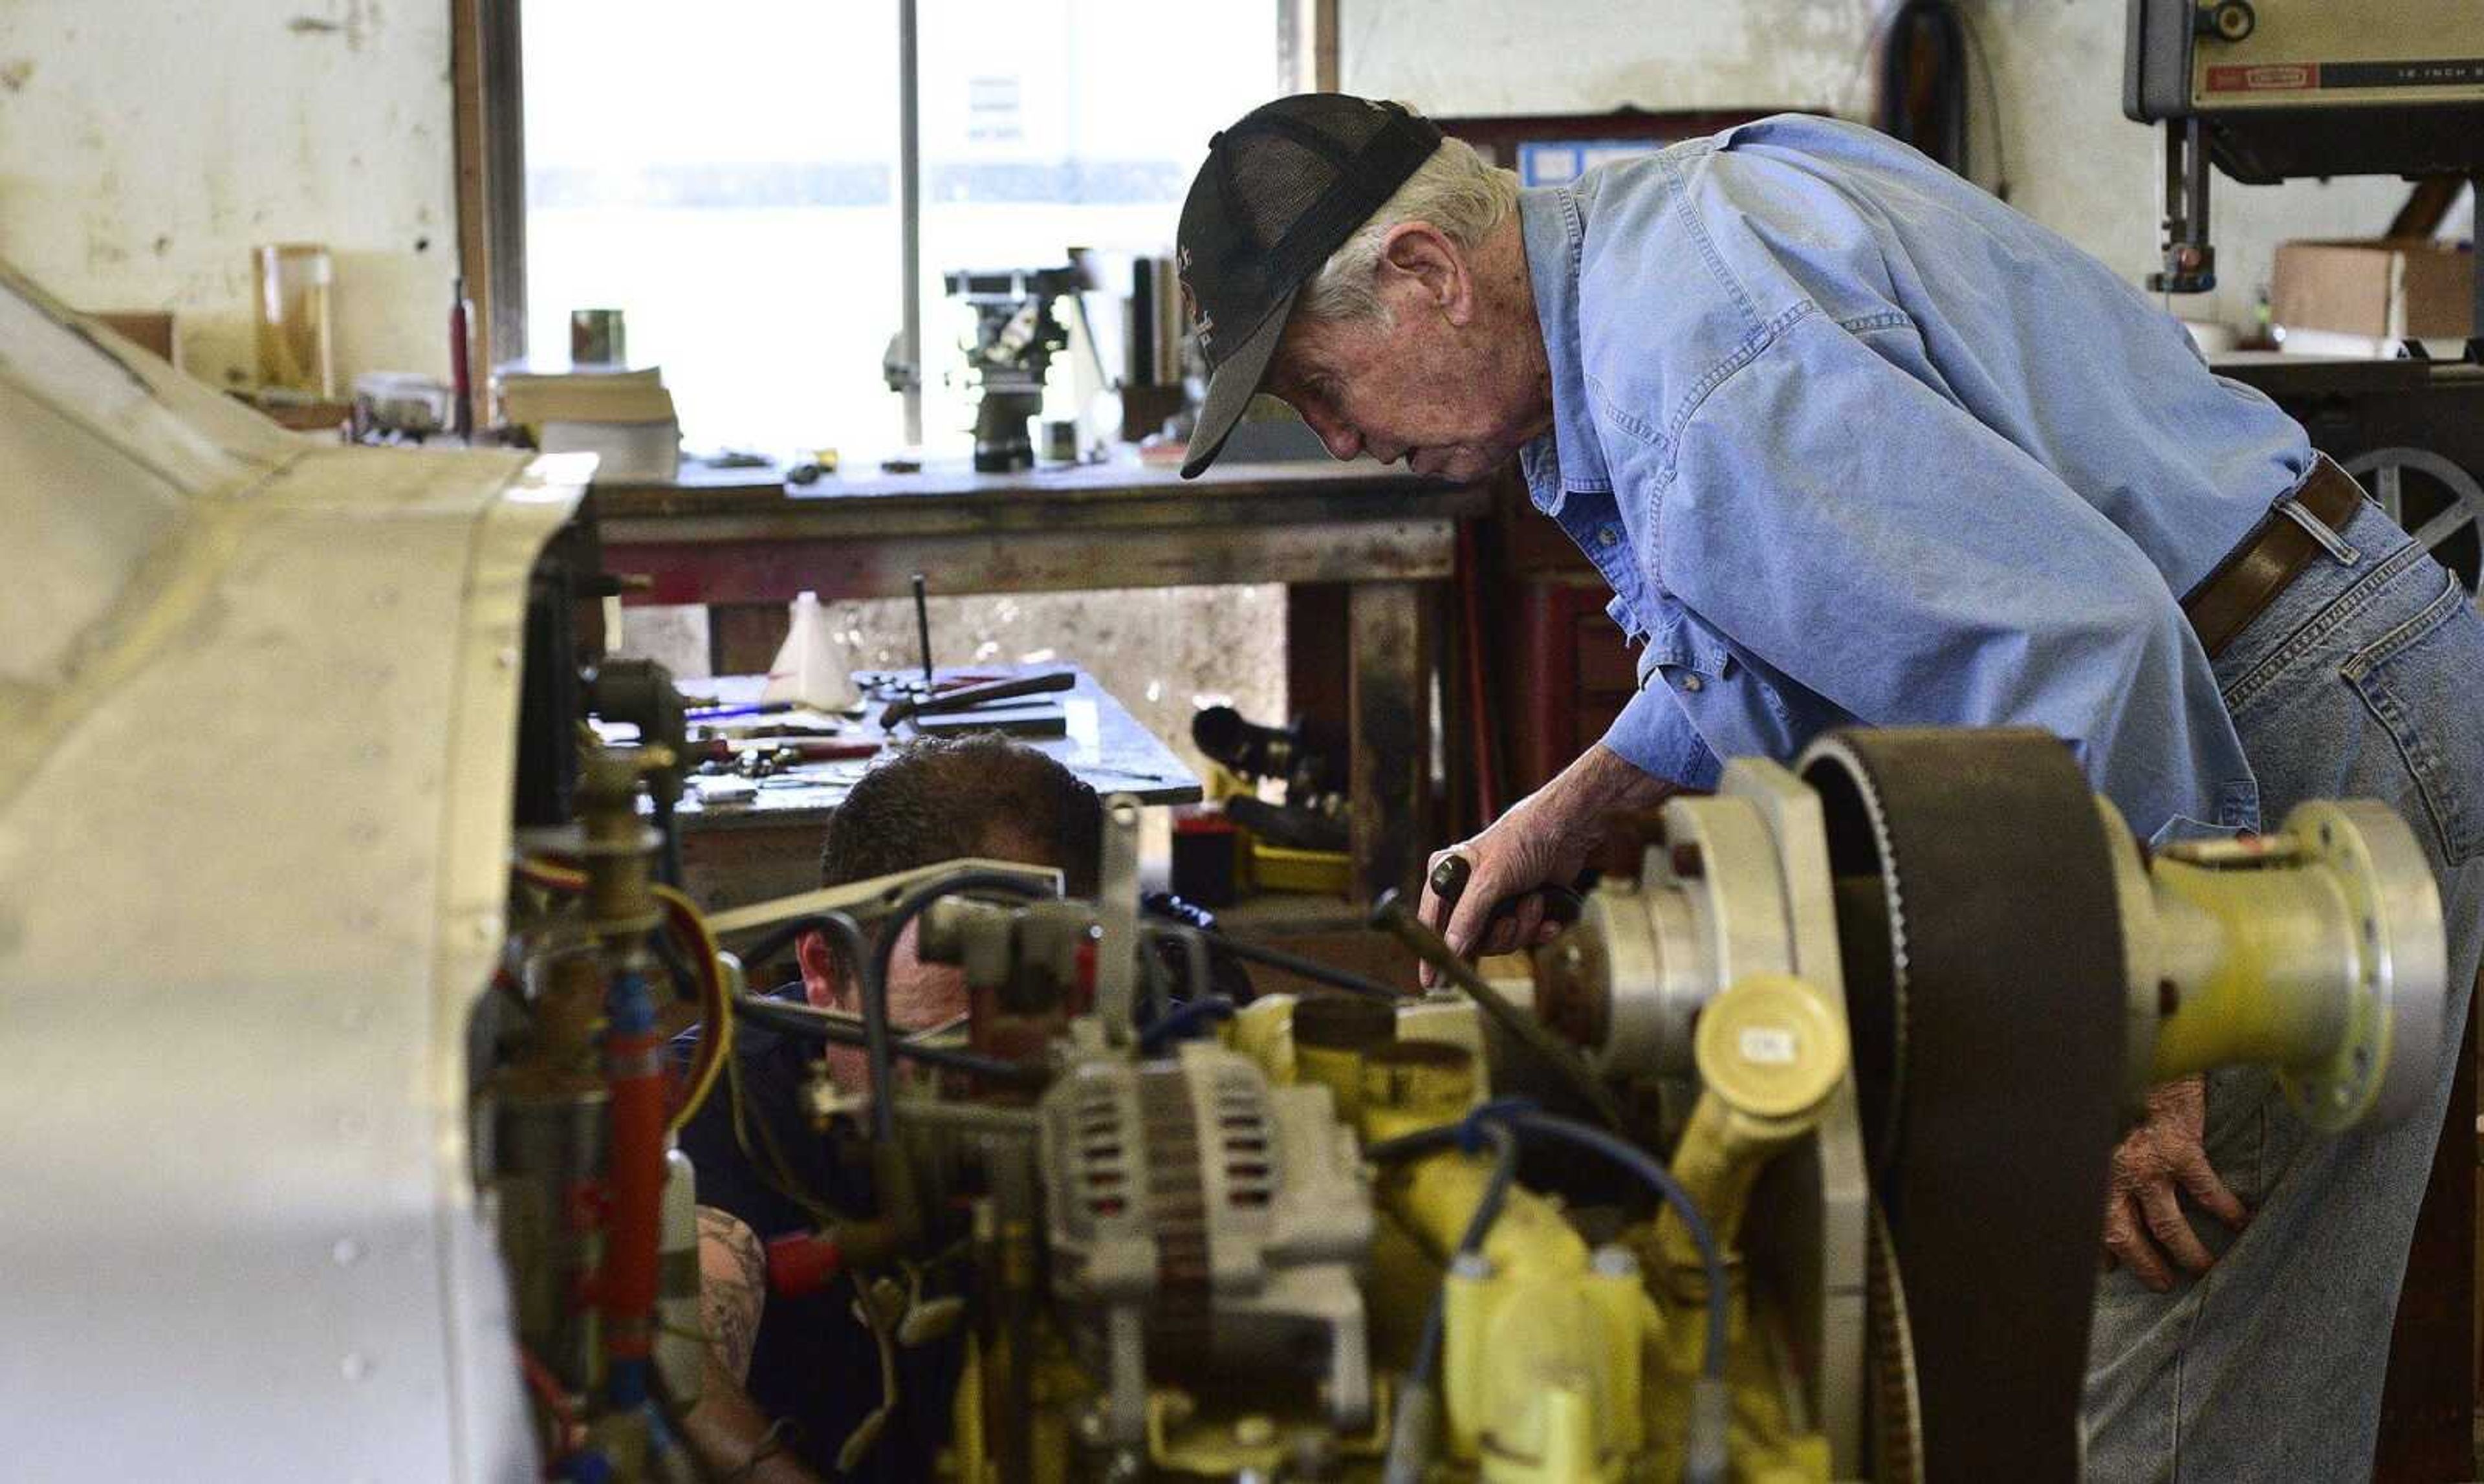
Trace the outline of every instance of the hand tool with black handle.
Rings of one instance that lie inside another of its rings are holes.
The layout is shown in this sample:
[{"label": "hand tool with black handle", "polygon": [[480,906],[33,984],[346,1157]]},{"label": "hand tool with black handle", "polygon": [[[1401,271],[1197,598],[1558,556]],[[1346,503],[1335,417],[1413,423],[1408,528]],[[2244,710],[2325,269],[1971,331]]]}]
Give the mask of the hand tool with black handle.
[{"label": "hand tool with black handle", "polygon": [[1076,672],[1062,670],[1006,680],[925,697],[905,697],[893,702],[881,714],[880,724],[885,731],[918,715],[962,711],[989,702],[1073,688]]},{"label": "hand tool with black handle", "polygon": [[[1507,898],[1495,907],[1475,939],[1479,943],[1488,939],[1493,926],[1514,913],[1530,894],[1543,896],[1545,920],[1565,926],[1576,923],[1583,911],[1583,900],[1577,890],[1550,884]],[[1472,859],[1462,853],[1452,852],[1441,858],[1429,875],[1428,883],[1446,910],[1453,911],[1472,875]]]}]

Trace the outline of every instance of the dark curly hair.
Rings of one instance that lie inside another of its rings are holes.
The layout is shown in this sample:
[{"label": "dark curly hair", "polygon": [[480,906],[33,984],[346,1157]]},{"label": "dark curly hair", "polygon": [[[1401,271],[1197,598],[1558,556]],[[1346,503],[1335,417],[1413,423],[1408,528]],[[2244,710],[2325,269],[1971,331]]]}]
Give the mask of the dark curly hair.
[{"label": "dark curly hair", "polygon": [[1098,886],[1102,807],[1096,792],[1053,757],[994,732],[917,741],[884,758],[862,776],[832,814],[821,856],[822,883],[834,886],[966,856],[1030,852],[1040,857],[1027,863],[1059,867],[1070,897],[1093,898]]}]

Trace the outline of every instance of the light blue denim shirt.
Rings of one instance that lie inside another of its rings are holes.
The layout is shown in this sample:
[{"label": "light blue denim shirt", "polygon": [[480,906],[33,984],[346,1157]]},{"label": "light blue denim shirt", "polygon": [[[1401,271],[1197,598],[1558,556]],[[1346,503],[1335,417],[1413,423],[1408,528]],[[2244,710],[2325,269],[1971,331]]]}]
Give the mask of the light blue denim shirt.
[{"label": "light blue denim shirt", "polygon": [[1522,193],[1522,232],[1552,372],[1555,425],[1521,453],[1533,502],[1561,525],[1613,587],[1610,614],[1641,653],[1640,688],[1604,742],[1644,771],[1699,788],[1714,783],[1722,755],[1790,758],[1822,729],[1843,724],[2037,725],[2064,737],[2143,839],[2180,820],[2256,828],[2255,783],[2205,656],[2177,604],[2310,468],[2306,433],[2258,392],[2211,374],[2180,327],[2097,261],[1905,147],[1858,125],[1783,116],[1590,172],[1572,185]]}]

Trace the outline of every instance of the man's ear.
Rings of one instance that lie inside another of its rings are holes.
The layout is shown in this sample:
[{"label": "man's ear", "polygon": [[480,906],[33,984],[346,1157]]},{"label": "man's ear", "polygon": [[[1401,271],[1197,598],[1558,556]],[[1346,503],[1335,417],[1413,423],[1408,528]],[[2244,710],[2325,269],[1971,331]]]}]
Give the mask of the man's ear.
[{"label": "man's ear", "polygon": [[1384,240],[1380,256],[1380,286],[1384,299],[1393,299],[1392,286],[1397,294],[1416,296],[1462,327],[1473,313],[1473,283],[1463,254],[1429,222],[1415,221],[1398,224]]},{"label": "man's ear", "polygon": [[796,953],[805,989],[806,1000],[816,1009],[844,1008],[845,993],[838,957],[830,947],[824,933],[814,931],[800,933],[796,940]]}]

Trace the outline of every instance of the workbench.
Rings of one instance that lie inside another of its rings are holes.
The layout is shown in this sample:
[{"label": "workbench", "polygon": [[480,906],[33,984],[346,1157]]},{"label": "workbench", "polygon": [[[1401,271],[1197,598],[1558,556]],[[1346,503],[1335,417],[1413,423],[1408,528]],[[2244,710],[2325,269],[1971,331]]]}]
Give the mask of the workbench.
[{"label": "workbench", "polygon": [[[798,765],[758,780],[748,797],[712,804],[701,797],[704,779],[694,775],[677,809],[685,887],[703,909],[713,911],[815,889],[827,821],[875,758],[864,757]],[[1019,736],[1021,743],[1053,756],[1101,795],[1126,794],[1149,805],[1196,802],[1202,797],[1202,783],[1183,762],[1084,671],[1071,664],[937,667],[934,676],[946,686],[970,678],[999,679],[1049,670],[1070,670],[1076,677],[1070,689],[1042,698],[1059,701],[1066,726],[1061,736]],[[725,705],[756,703],[765,688],[765,676],[730,676],[683,683],[684,691]],[[893,737],[876,724],[880,705],[868,703],[839,735],[859,745],[906,741],[913,733],[903,724]]]},{"label": "workbench", "polygon": [[807,589],[826,600],[905,597],[913,572],[931,573],[936,592],[954,595],[1241,583],[1342,584],[1347,592],[1348,729],[1352,740],[1352,849],[1360,896],[1413,883],[1429,848],[1432,655],[1426,587],[1453,575],[1457,521],[1488,509],[1486,488],[1429,480],[1369,463],[1221,464],[1192,482],[1171,468],[1128,462],[1045,468],[1006,475],[974,474],[961,461],[914,472],[829,475],[806,486],[788,486],[776,471],[688,468],[673,482],[598,484],[592,495],[608,570],[646,580],[624,601],[648,604],[782,605]]}]

